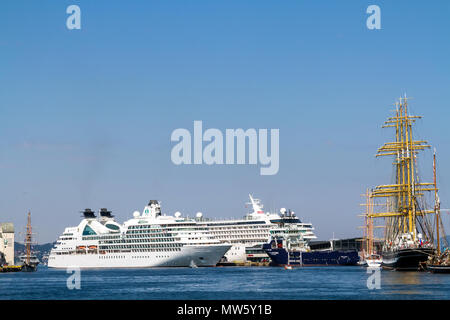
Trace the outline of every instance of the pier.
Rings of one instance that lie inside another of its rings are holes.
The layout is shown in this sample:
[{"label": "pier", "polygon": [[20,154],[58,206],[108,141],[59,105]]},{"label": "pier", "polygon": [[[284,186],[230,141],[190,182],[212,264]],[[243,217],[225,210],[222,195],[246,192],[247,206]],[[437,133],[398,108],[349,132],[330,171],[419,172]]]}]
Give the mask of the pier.
[{"label": "pier", "polygon": [[0,266],[0,273],[13,272],[18,272],[22,271],[22,266]]}]

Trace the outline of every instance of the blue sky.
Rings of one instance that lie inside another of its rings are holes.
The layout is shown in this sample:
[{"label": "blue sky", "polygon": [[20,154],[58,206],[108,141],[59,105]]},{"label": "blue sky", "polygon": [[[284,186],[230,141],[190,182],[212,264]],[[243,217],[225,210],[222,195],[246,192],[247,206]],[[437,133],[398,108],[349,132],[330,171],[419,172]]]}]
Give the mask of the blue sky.
[{"label": "blue sky", "polygon": [[[440,194],[444,208],[449,208],[450,138],[447,127],[450,113],[447,94],[450,90],[450,3],[445,1],[326,1],[122,1],[3,1],[0,5],[0,220],[15,222],[19,240],[30,208],[38,242],[54,241],[66,226],[78,224],[82,208],[110,207],[122,222],[135,210],[141,210],[149,199],[160,199],[166,213],[178,211],[192,215],[199,211],[210,217],[241,217],[246,211],[244,206],[249,192],[262,199],[267,208],[289,207],[305,220],[313,223],[320,238],[359,236],[361,194],[368,187],[391,180],[390,160],[373,158],[377,147],[390,138],[390,132],[380,126],[392,110],[394,101],[404,93],[413,98],[410,102],[412,112],[425,116],[418,124],[418,138],[427,138],[438,150]],[[260,176],[258,166],[246,165],[218,166],[175,166],[170,159],[172,131],[179,128],[193,129],[193,120],[202,120],[204,128],[257,128],[280,128],[280,169],[276,176]],[[81,7],[81,30],[68,30],[66,8],[73,3]],[[366,9],[371,3],[381,7],[381,30],[368,30]],[[425,177],[431,177],[431,162],[424,162]],[[423,160],[431,160],[429,151]]]}]

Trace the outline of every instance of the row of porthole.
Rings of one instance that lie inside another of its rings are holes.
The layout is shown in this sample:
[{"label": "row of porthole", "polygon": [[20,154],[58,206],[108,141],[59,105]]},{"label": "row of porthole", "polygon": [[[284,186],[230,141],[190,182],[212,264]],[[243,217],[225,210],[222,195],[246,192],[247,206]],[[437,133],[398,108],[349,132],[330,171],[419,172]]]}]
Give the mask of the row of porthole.
[{"label": "row of porthole", "polygon": [[[143,258],[152,258],[149,256],[133,256],[132,258],[136,259]],[[156,258],[168,258],[171,256],[156,256]]]},{"label": "row of porthole", "polygon": [[182,245],[181,244],[173,245],[169,244],[165,245],[161,245],[157,244],[159,245],[146,245],[126,246],[119,245],[115,246],[114,245],[108,246],[100,246],[101,251],[102,250],[118,250],[125,249],[123,250],[130,249],[161,249],[173,251],[182,247]]}]

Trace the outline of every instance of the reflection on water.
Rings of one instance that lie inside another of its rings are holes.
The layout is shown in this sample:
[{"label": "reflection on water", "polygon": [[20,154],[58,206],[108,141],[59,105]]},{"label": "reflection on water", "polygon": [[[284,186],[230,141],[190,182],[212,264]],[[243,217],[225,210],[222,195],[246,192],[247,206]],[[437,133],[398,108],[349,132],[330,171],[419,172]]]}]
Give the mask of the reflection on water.
[{"label": "reflection on water", "polygon": [[382,271],[382,286],[383,290],[382,294],[387,295],[430,295],[435,294],[435,290],[428,290],[431,286],[436,288],[441,284],[443,284],[443,277],[437,277],[435,275],[425,272],[410,272],[388,271]]},{"label": "reflection on water", "polygon": [[422,273],[416,272],[405,272],[391,271],[387,271],[382,273],[382,276],[387,284],[396,285],[418,285],[422,283],[421,274]]},{"label": "reflection on water", "polygon": [[44,267],[33,273],[12,273],[0,274],[0,292],[7,292],[0,299],[151,299],[232,299],[236,300],[257,299],[337,299],[341,300],[362,299],[450,299],[450,275],[442,275],[423,272],[410,272],[380,271],[381,289],[370,289],[367,284],[370,275],[364,267],[333,267],[318,267],[296,268],[288,271],[283,268],[259,267],[185,268],[82,270],[81,275],[81,290],[70,290],[67,286],[68,275],[65,270],[48,269]]}]

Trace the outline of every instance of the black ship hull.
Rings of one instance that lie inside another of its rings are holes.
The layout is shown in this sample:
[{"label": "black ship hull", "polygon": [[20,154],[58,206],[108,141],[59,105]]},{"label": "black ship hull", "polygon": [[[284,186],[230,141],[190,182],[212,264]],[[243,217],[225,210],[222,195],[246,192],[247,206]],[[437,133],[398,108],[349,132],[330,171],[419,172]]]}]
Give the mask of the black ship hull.
[{"label": "black ship hull", "polygon": [[359,258],[358,252],[355,250],[338,250],[316,251],[305,252],[297,251],[289,251],[285,248],[272,245],[273,241],[269,244],[263,244],[263,248],[266,253],[272,260],[271,265],[274,266],[283,266],[287,265],[296,266],[353,266],[357,265]]},{"label": "black ship hull", "polygon": [[381,265],[383,269],[401,271],[417,271],[421,270],[421,264],[425,263],[428,259],[428,257],[434,253],[434,250],[430,248],[410,248],[406,249],[402,249],[393,251],[383,252],[382,256],[383,260]]},{"label": "black ship hull", "polygon": [[450,265],[427,265],[426,268],[429,271],[433,273],[450,273]]},{"label": "black ship hull", "polygon": [[37,264],[24,264],[21,271],[26,272],[33,272],[37,271]]}]

